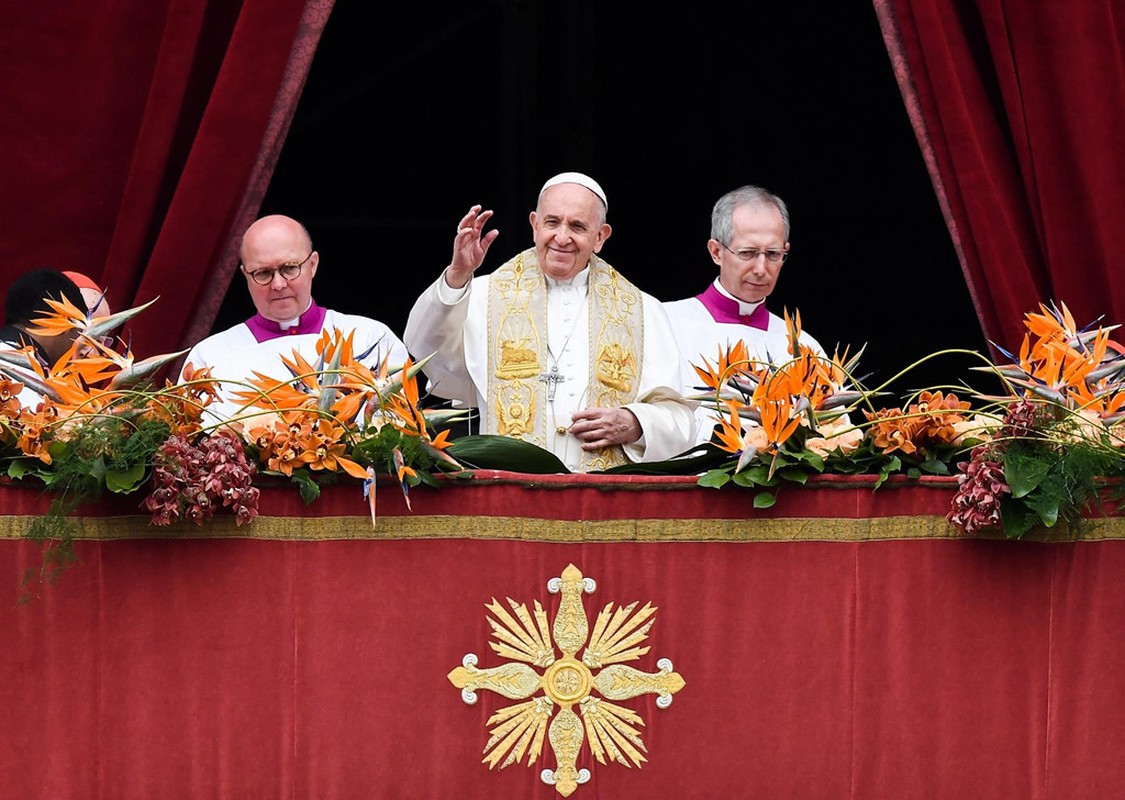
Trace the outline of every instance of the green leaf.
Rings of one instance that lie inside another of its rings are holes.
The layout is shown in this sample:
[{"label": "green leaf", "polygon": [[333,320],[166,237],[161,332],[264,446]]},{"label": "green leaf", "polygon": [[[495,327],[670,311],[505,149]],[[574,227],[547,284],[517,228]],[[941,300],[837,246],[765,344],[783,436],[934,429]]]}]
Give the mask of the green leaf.
[{"label": "green leaf", "polygon": [[722,450],[712,443],[702,443],[668,460],[656,462],[630,463],[604,470],[603,474],[645,474],[668,475],[697,475],[709,470],[718,468],[726,462],[733,460],[730,453]]},{"label": "green leaf", "polygon": [[1037,514],[1043,526],[1050,528],[1056,524],[1059,518],[1060,504],[1059,498],[1044,494],[1029,495],[1025,500],[1026,505]]},{"label": "green leaf", "polygon": [[37,460],[26,458],[17,458],[10,463],[7,473],[9,477],[18,480],[30,475],[31,476],[42,477],[44,472],[42,463]]},{"label": "green leaf", "polygon": [[1001,516],[1002,524],[1006,537],[1012,539],[1019,539],[1035,525],[1036,515],[1029,513],[1028,509],[1021,503],[1006,498],[1001,501]]},{"label": "green leaf", "polygon": [[697,484],[702,487],[715,488],[720,488],[730,482],[731,476],[726,471],[719,469],[710,470],[699,477]]},{"label": "green leaf", "polygon": [[453,441],[447,451],[453,457],[468,468],[505,470],[531,474],[545,474],[570,473],[564,464],[552,453],[536,445],[506,436],[490,434],[479,434],[460,437]]},{"label": "green leaf", "polygon": [[320,487],[310,476],[305,473],[299,472],[294,472],[291,479],[294,484],[298,487],[302,500],[308,505],[315,501],[320,496]]},{"label": "green leaf", "polygon": [[808,482],[808,474],[800,468],[784,468],[776,471],[775,475],[783,479],[803,485]]},{"label": "green leaf", "polygon": [[769,465],[763,464],[757,464],[740,473],[752,479],[756,485],[767,486],[774,486],[778,484],[778,479],[775,475],[771,476]]},{"label": "green leaf", "polygon": [[1038,487],[1050,469],[1050,463],[1043,459],[1032,457],[1020,457],[1013,454],[1006,454],[1004,460],[1004,472],[1006,481],[1011,489],[1012,497],[1017,499],[1025,497]]},{"label": "green leaf", "polygon": [[917,479],[921,477],[921,470],[917,467],[910,467],[906,472],[907,476],[913,479]]},{"label": "green leaf", "polygon": [[950,473],[948,466],[944,461],[937,459],[930,459],[920,464],[919,467],[921,471],[931,474],[940,475],[949,475]]},{"label": "green leaf", "polygon": [[800,454],[800,460],[807,464],[818,472],[823,472],[825,468],[825,459],[813,451],[805,449]]},{"label": "green leaf", "polygon": [[138,463],[124,469],[107,469],[105,476],[105,484],[107,489],[116,493],[129,493],[138,488],[146,476],[146,471],[144,463]]},{"label": "green leaf", "polygon": [[733,479],[736,485],[747,487],[753,487],[757,486],[768,487],[772,487],[778,485],[779,479],[776,474],[772,476],[770,474],[769,465],[756,464],[734,475]]},{"label": "green leaf", "polygon": [[769,492],[760,492],[755,495],[753,502],[753,506],[757,509],[764,509],[772,507],[776,503],[776,499],[775,495]]},{"label": "green leaf", "polygon": [[761,481],[755,478],[755,473],[750,470],[745,470],[733,475],[732,480],[735,485],[747,488],[752,488],[761,485]]}]

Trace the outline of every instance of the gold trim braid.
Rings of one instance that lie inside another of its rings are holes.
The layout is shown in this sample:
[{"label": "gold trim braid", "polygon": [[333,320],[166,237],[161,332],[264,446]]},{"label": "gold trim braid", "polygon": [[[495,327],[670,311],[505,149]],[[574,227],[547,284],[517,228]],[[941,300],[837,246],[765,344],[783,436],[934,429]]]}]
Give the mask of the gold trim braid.
[{"label": "gold trim braid", "polygon": [[[943,516],[932,515],[867,518],[789,518],[701,519],[697,518],[593,520],[568,520],[489,515],[465,516],[441,515],[380,516],[373,530],[369,516],[311,517],[259,516],[252,524],[238,527],[232,515],[217,515],[200,527],[183,521],[164,528],[151,525],[147,516],[101,517],[77,515],[70,517],[75,526],[74,539],[105,541],[128,539],[241,539],[296,541],[449,539],[506,540],[565,543],[590,542],[839,542],[968,539]],[[1125,516],[1083,519],[1072,531],[1034,530],[1024,536],[1024,542],[1088,542],[1125,540]],[[0,515],[0,540],[24,539],[34,517]],[[1002,533],[974,538],[1003,539]]]}]

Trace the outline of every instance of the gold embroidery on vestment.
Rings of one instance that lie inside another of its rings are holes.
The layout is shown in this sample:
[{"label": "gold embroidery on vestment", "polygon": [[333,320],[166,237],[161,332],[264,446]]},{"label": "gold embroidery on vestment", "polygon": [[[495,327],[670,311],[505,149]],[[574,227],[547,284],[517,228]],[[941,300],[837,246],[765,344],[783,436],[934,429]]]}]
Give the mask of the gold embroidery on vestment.
[{"label": "gold embroidery on vestment", "polygon": [[[532,247],[502,265],[489,277],[488,328],[491,365],[487,395],[492,411],[486,432],[515,437],[548,448],[547,406],[550,402],[544,365],[547,360],[547,285]],[[586,333],[588,358],[586,398],[590,407],[616,408],[634,401],[642,368],[643,316],[641,293],[609,265],[595,257],[590,261],[587,297],[588,328]],[[602,470],[628,462],[621,446],[580,454],[581,471]],[[558,435],[564,434],[567,426],[551,418],[551,429]]]},{"label": "gold embroidery on vestment", "polygon": [[497,392],[496,399],[497,433],[518,438],[522,438],[531,432],[536,409],[536,398],[533,386],[523,381],[512,381],[500,387]]},{"label": "gold embroidery on vestment", "polygon": [[612,343],[602,347],[598,354],[596,368],[596,378],[602,383],[619,392],[630,393],[632,386],[632,380],[636,375],[634,367],[632,354],[625,351],[621,344]]},{"label": "gold embroidery on vestment", "polygon": [[509,339],[505,339],[500,342],[500,360],[496,372],[497,377],[504,379],[523,378],[533,377],[541,372],[535,351]]}]

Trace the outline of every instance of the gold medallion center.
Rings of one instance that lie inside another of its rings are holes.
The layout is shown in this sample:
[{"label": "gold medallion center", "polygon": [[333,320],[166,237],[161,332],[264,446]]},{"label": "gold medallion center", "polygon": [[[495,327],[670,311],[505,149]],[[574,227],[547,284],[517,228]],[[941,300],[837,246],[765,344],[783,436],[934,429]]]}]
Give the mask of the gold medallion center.
[{"label": "gold medallion center", "polygon": [[571,657],[567,657],[557,661],[546,670],[543,677],[544,690],[548,697],[561,705],[567,705],[576,702],[589,694],[592,686],[592,676],[590,670],[582,663]]}]

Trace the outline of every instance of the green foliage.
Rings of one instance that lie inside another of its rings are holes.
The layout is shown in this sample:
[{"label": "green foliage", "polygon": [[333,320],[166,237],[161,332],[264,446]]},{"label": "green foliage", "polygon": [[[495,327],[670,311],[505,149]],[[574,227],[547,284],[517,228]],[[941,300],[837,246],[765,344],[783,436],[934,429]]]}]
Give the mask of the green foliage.
[{"label": "green foliage", "polygon": [[[163,422],[147,418],[130,421],[120,416],[90,416],[76,422],[67,438],[54,441],[49,448],[50,464],[28,457],[15,458],[9,463],[7,475],[14,480],[37,479],[54,495],[46,514],[33,520],[26,533],[28,539],[46,542],[39,574],[39,579],[49,581],[75,562],[74,541],[77,526],[67,517],[80,506],[96,501],[105,489],[117,493],[128,493],[136,490],[147,479],[153,454],[169,434],[169,427]],[[32,576],[25,577],[25,585]]]},{"label": "green foliage", "polygon": [[1105,477],[1118,475],[1123,471],[1122,458],[1111,451],[1078,440],[1064,445],[1044,439],[1018,438],[1005,442],[1002,460],[1005,478],[1012,493],[1001,501],[1004,531],[1007,538],[1020,538],[1035,527],[1071,529],[1079,523],[1083,512],[1088,510],[1096,503]]},{"label": "green foliage", "polygon": [[482,434],[458,438],[453,441],[448,449],[448,453],[468,468],[516,471],[529,474],[548,474],[569,473],[568,469],[553,453],[533,444],[509,437],[489,434]]},{"label": "green foliage", "polygon": [[353,459],[364,465],[372,465],[376,471],[393,475],[397,472],[395,457],[396,449],[400,453],[404,463],[410,466],[416,474],[407,478],[411,486],[422,484],[436,487],[437,483],[433,473],[449,468],[445,461],[439,461],[418,437],[403,434],[399,429],[385,424],[377,433],[362,439],[353,445],[351,452]]}]

